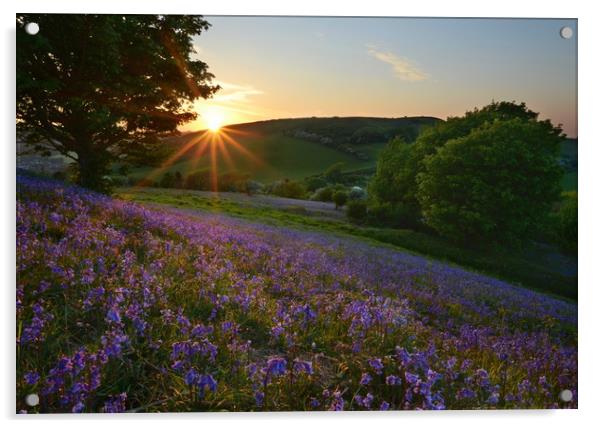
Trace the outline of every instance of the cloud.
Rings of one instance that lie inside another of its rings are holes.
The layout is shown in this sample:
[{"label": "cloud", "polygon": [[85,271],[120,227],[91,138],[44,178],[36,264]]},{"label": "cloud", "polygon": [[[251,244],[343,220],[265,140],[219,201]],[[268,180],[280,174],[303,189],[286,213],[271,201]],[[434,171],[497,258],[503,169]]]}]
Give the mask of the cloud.
[{"label": "cloud", "polygon": [[400,80],[413,82],[425,80],[429,78],[428,74],[419,69],[416,65],[406,58],[398,56],[391,52],[378,50],[376,47],[368,45],[368,53],[375,58],[392,66],[395,74]]},{"label": "cloud", "polygon": [[251,86],[243,85],[220,81],[214,81],[223,88],[213,97],[213,101],[225,103],[243,103],[247,102],[249,97],[263,94],[264,92]]}]

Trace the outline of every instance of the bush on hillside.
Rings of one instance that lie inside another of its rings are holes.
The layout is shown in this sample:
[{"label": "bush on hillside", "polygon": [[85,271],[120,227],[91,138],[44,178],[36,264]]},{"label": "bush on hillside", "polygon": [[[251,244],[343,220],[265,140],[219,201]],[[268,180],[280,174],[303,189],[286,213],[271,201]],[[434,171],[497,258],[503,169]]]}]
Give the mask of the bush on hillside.
[{"label": "bush on hillside", "polygon": [[311,199],[316,201],[327,202],[332,202],[334,191],[333,193],[333,188],[329,186],[330,187],[324,187],[316,190],[314,194],[312,195]]},{"label": "bush on hillside", "polygon": [[286,179],[284,180],[275,182],[271,185],[269,189],[269,193],[278,196],[287,198],[300,199],[304,199],[306,196],[306,190],[302,183],[292,180]]},{"label": "bush on hillside", "polygon": [[312,176],[314,177],[309,177],[304,180],[304,182],[306,189],[310,192],[314,192],[321,188],[325,187],[329,184],[328,183],[323,177],[319,176]]},{"label": "bush on hillside", "polygon": [[358,222],[362,222],[366,219],[367,215],[367,202],[363,200],[349,200],[346,207],[346,214],[348,218],[352,221]]}]

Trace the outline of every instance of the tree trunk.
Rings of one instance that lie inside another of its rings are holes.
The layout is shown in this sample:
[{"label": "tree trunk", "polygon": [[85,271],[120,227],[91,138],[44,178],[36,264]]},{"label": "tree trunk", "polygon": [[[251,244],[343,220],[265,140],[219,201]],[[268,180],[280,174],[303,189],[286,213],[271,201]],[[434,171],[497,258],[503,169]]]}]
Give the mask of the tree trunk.
[{"label": "tree trunk", "polygon": [[109,191],[109,184],[105,176],[109,173],[108,160],[103,150],[92,150],[92,144],[86,144],[82,149],[77,152],[78,162],[78,184],[89,189],[105,193]]}]

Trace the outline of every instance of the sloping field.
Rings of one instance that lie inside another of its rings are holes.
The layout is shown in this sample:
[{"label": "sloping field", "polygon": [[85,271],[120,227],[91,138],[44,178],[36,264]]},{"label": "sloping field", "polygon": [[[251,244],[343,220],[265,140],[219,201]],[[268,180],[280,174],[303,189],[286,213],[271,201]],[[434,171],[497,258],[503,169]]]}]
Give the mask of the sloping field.
[{"label": "sloping field", "polygon": [[[276,410],[444,409],[507,408],[577,406],[576,305],[424,258],[354,240],[251,223],[213,214],[194,216],[146,208],[46,181],[18,176],[17,227],[17,411],[26,408],[22,398],[33,391],[41,395],[41,412],[125,411]],[[573,390],[574,401],[561,405],[557,396],[563,389]]]}]

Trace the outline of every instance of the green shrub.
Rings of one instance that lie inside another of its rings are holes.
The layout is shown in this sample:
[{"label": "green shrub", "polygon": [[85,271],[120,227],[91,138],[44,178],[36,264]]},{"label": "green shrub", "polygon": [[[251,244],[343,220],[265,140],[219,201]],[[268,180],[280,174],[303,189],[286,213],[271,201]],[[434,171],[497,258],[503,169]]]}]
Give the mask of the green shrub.
[{"label": "green shrub", "polygon": [[324,188],[317,189],[313,196],[312,195],[312,200],[314,200],[324,202],[332,202],[334,193],[332,187],[322,187]]},{"label": "green shrub", "polygon": [[305,179],[305,185],[306,189],[310,192],[314,192],[321,188],[325,187],[329,184],[328,183],[323,177],[317,176],[313,176],[315,177],[309,177]]},{"label": "green shrub", "polygon": [[413,207],[398,203],[373,203],[368,207],[367,220],[372,226],[419,230],[425,230],[425,227],[415,215],[415,211]]},{"label": "green shrub", "polygon": [[265,186],[261,183],[256,181],[250,180],[249,179],[246,183],[246,193],[250,195],[255,194],[262,193],[264,190]]},{"label": "green shrub", "polygon": [[192,190],[206,190],[210,189],[211,182],[209,174],[207,171],[197,171],[186,176],[184,182],[184,188]]},{"label": "green shrub", "polygon": [[174,175],[170,172],[169,171],[164,174],[159,183],[160,187],[165,188],[171,188],[175,187],[175,179]]},{"label": "green shrub", "polygon": [[302,183],[292,180],[287,179],[273,183],[270,187],[269,193],[273,194],[277,196],[296,199],[304,199],[306,196],[306,190]]},{"label": "green shrub", "polygon": [[349,219],[358,222],[362,222],[366,219],[367,215],[367,202],[363,200],[349,200],[346,207],[346,214]]},{"label": "green shrub", "polygon": [[249,178],[249,174],[241,174],[234,172],[228,172],[230,173],[225,173],[219,176],[217,180],[217,186],[219,191],[226,192],[240,192],[247,193],[247,183]]},{"label": "green shrub", "polygon": [[344,162],[339,162],[332,165],[324,172],[324,176],[327,181],[334,184],[338,183],[342,180],[343,176],[343,172]]}]

